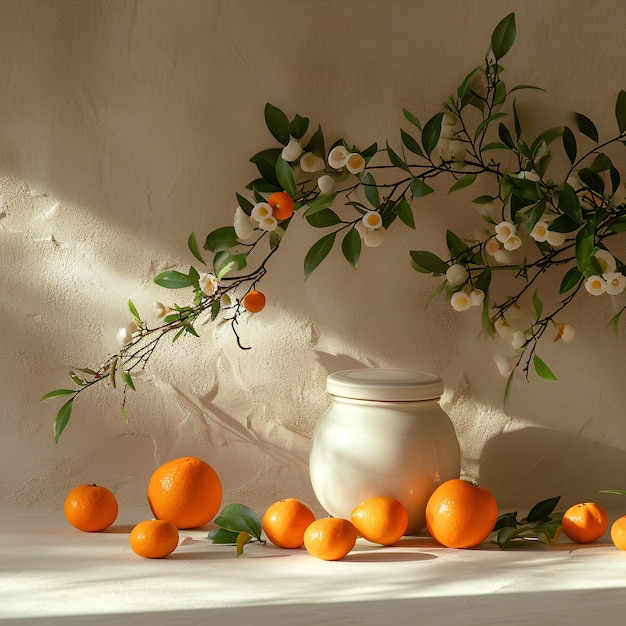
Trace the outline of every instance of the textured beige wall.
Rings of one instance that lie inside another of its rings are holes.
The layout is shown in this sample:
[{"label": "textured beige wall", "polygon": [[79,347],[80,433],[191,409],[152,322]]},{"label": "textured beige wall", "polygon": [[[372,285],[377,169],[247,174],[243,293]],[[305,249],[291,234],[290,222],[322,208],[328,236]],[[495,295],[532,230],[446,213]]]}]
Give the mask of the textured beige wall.
[{"label": "textured beige wall", "polygon": [[301,261],[316,234],[296,223],[263,284],[270,305],[242,326],[241,335],[254,349],[241,353],[227,327],[205,325],[201,340],[187,340],[159,352],[128,405],[130,425],[121,419],[119,396],[99,389],[77,402],[71,423],[57,446],[52,439],[53,405],[38,402],[43,392],[65,385],[67,366],[96,365],[115,347],[115,330],[127,322],[127,298],[148,314],[151,300],[171,298],[150,281],[157,272],[192,263],[185,241],[192,230],[202,239],[211,229],[231,222],[236,196],[254,173],[248,157],[273,143],[262,122],[266,101],[323,125],[328,142],[341,136],[361,146],[388,138],[397,145],[404,106],[426,119],[484,56],[493,27],[509,10],[517,11],[518,39],[506,62],[507,81],[542,85],[548,92],[522,93],[518,101],[529,128],[562,124],[566,113],[575,109],[595,119],[603,133],[613,132],[613,103],[620,88],[626,88],[623,35],[626,4],[618,0],[591,1],[429,0],[136,0],[0,0],[0,321],[0,464],[0,501],[16,506],[57,505],[76,482],[112,483],[133,477],[119,497],[124,505],[143,504],[146,481],[157,463],[189,453],[208,460],[222,476],[227,499],[258,507],[290,494],[314,502],[308,479],[307,452],[315,422],[329,402],[324,389],[326,373],[355,366],[407,367],[440,373],[447,384],[443,402],[460,434],[466,471],[495,491],[502,505],[525,504],[560,493],[569,500],[592,498],[598,489],[626,487],[626,389],[622,381],[624,340],[616,340],[604,326],[612,314],[609,303],[584,300],[571,316],[580,331],[573,346],[547,346],[543,353],[560,375],[557,385],[536,381],[516,386],[508,415],[500,409],[504,383],[492,361],[494,346],[479,334],[478,316],[455,314],[443,300],[423,309],[434,284],[408,267],[408,251],[437,245],[443,253],[445,229],[453,220],[461,234],[473,235],[465,197],[433,196],[417,210],[417,232],[394,228],[384,246],[366,250],[356,273],[335,254],[304,284]]}]

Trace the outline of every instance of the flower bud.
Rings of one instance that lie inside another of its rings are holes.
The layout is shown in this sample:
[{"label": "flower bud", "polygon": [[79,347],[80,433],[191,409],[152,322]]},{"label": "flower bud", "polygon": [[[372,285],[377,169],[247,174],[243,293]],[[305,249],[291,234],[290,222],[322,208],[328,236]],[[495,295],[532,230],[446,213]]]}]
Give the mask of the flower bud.
[{"label": "flower bud", "polygon": [[152,303],[154,315],[159,319],[163,318],[171,312],[170,308],[160,302],[154,302]]},{"label": "flower bud", "polygon": [[123,346],[129,344],[132,340],[132,335],[127,328],[120,328],[117,333],[116,337],[119,344]]},{"label": "flower bud", "polygon": [[205,295],[210,296],[214,295],[218,288],[218,283],[217,279],[214,274],[210,273],[201,273],[199,279],[200,290],[201,289]]},{"label": "flower bud", "polygon": [[302,153],[303,149],[299,141],[293,138],[291,138],[288,144],[282,149],[281,155],[284,160],[288,162],[292,162],[299,158]]},{"label": "flower bud", "polygon": [[329,175],[323,175],[318,179],[317,183],[319,188],[322,195],[329,195],[335,192],[336,188],[335,182],[333,178]]},{"label": "flower bud", "polygon": [[459,286],[463,284],[467,281],[468,277],[468,273],[466,269],[463,265],[459,264],[455,264],[450,266],[446,272],[446,279],[450,287],[454,288]]},{"label": "flower bud", "polygon": [[366,230],[363,234],[363,242],[366,246],[371,247],[378,247],[383,243],[386,236],[386,230],[382,226],[374,230]]}]

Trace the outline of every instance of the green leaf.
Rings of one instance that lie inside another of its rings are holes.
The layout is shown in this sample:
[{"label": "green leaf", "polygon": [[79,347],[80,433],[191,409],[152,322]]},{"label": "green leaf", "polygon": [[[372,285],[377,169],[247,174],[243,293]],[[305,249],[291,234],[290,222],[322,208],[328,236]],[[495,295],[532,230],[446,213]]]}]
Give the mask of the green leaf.
[{"label": "green leaf", "polygon": [[419,144],[410,134],[405,131],[401,129],[401,136],[402,142],[407,149],[411,152],[423,158],[424,154]]},{"label": "green leaf", "polygon": [[73,403],[74,398],[71,398],[60,408],[55,418],[54,425],[54,429],[55,443],[58,443],[59,439],[65,428],[70,418],[72,409]]},{"label": "green leaf", "polygon": [[468,245],[454,233],[450,230],[447,230],[446,235],[446,242],[451,258],[455,258],[459,256],[468,250]]},{"label": "green leaf", "polygon": [[494,120],[508,115],[508,113],[500,112],[491,115],[482,121],[477,127],[474,133],[474,139],[476,140],[482,131]]},{"label": "green leaf", "polygon": [[467,174],[465,175],[455,182],[449,190],[448,193],[450,193],[469,186],[477,179],[477,175],[472,173],[473,174]]},{"label": "green leaf", "polygon": [[560,496],[556,496],[542,501],[534,505],[526,517],[526,521],[529,523],[533,523],[549,519],[549,517],[556,507],[560,499]]},{"label": "green leaf", "polygon": [[244,269],[247,265],[247,253],[241,253],[243,254],[225,255],[224,258],[220,258],[218,263],[214,265],[215,275],[218,281],[226,275],[232,271]]},{"label": "green leaf", "polygon": [[431,273],[435,275],[440,275],[445,274],[448,268],[448,264],[435,254],[428,251],[410,251],[411,261],[411,266],[417,271],[423,273]]},{"label": "green leaf", "polygon": [[504,396],[503,401],[504,399],[504,406],[507,406],[510,399],[512,388],[513,381],[515,373],[515,367],[507,379],[505,387]]},{"label": "green leaf", "polygon": [[534,368],[539,377],[545,380],[554,381],[558,379],[551,370],[539,356],[535,354],[533,360]]},{"label": "green leaf", "polygon": [[323,228],[335,225],[340,224],[342,221],[336,213],[330,209],[322,209],[313,214],[306,216],[306,218],[310,225],[316,228]]},{"label": "green leaf", "polygon": [[129,424],[129,418],[127,410],[124,404],[121,408],[123,418],[126,424]]},{"label": "green leaf", "polygon": [[535,311],[535,321],[538,321],[541,317],[543,309],[543,304],[541,300],[538,295],[537,291],[535,290],[532,300]]},{"label": "green leaf", "polygon": [[606,171],[611,169],[613,166],[611,159],[604,153],[598,153],[590,167],[591,170],[597,173]]},{"label": "green leaf", "polygon": [[59,389],[48,392],[45,395],[41,397],[40,401],[44,401],[77,393],[76,389]]},{"label": "green leaf", "polygon": [[362,245],[361,238],[358,232],[355,228],[351,228],[342,240],[342,251],[344,256],[354,269],[356,269],[358,265]]},{"label": "green leaf", "polygon": [[583,134],[597,143],[599,138],[598,132],[596,127],[590,119],[584,115],[579,113],[574,113],[574,120],[579,131]]},{"label": "green leaf", "polygon": [[234,227],[230,226],[226,226],[217,229],[209,233],[204,244],[204,249],[215,252],[226,250],[239,244]]},{"label": "green leaf", "polygon": [[378,188],[374,178],[370,172],[366,172],[362,177],[361,181],[364,188],[365,195],[370,203],[375,209],[379,209],[380,203]]},{"label": "green leaf", "polygon": [[514,13],[510,13],[497,25],[492,34],[491,41],[491,49],[496,59],[497,60],[501,59],[511,48],[515,40],[516,34],[516,30],[515,17]]},{"label": "green leaf", "polygon": [[309,118],[301,117],[300,115],[296,114],[294,118],[289,125],[289,134],[296,139],[301,139],[308,130],[309,122]]},{"label": "green leaf", "polygon": [[613,232],[622,232],[626,231],[626,216],[622,215],[612,220],[607,224],[607,228]]},{"label": "green leaf", "polygon": [[391,148],[387,141],[387,153],[389,157],[391,163],[396,167],[405,171],[410,171],[408,166],[396,152]]},{"label": "green leaf", "polygon": [[501,142],[496,141],[494,142],[490,142],[485,145],[481,148],[481,152],[484,152],[497,149],[503,150],[502,149],[510,150],[510,147],[505,144]]},{"label": "green leaf", "polygon": [[613,494],[618,495],[626,495],[626,491],[622,490],[613,490],[609,489],[607,490],[600,490],[599,493]]},{"label": "green leaf", "polygon": [[439,112],[430,119],[425,125],[422,132],[422,145],[427,156],[429,156],[437,144],[440,138],[443,113]]},{"label": "green leaf", "polygon": [[562,233],[569,233],[574,231],[578,229],[578,224],[566,215],[562,215],[556,219],[549,225],[548,230],[550,231]]},{"label": "green leaf", "polygon": [[239,207],[249,216],[254,206],[253,203],[243,196],[237,193],[236,192],[236,197]]},{"label": "green leaf", "polygon": [[575,191],[569,184],[565,183],[563,188],[559,193],[559,209],[579,226],[582,222],[583,218],[581,206]]},{"label": "green leaf", "polygon": [[306,148],[311,152],[323,158],[327,157],[326,156],[325,151],[325,145],[322,128],[318,126],[317,130],[315,132],[312,136]]},{"label": "green leaf", "polygon": [[154,277],[153,281],[157,284],[168,289],[177,289],[189,287],[193,284],[188,275],[175,270],[169,270]]},{"label": "green leaf", "polygon": [[293,198],[297,193],[297,189],[293,171],[288,162],[284,160],[281,155],[276,162],[276,176],[280,185]]},{"label": "green leaf", "polygon": [[316,198],[309,204],[309,208],[304,212],[304,215],[307,219],[311,216],[328,208],[333,203],[337,196],[336,192],[331,193],[333,194],[320,195]]},{"label": "green leaf", "polygon": [[615,108],[615,113],[618,126],[620,133],[623,134],[626,130],[626,92],[623,90],[621,90],[618,95]]},{"label": "green leaf", "polygon": [[517,141],[519,142],[521,135],[521,125],[517,110],[516,104],[516,100],[514,98],[512,109],[513,107],[514,125]]},{"label": "green leaf", "polygon": [[515,149],[515,143],[511,135],[509,129],[505,125],[505,124],[501,122],[498,127],[498,133],[500,138],[505,145],[511,150]]},{"label": "green leaf", "polygon": [[188,239],[188,246],[190,250],[196,259],[198,259],[201,263],[206,264],[200,252],[195,235],[196,234],[192,232]]},{"label": "green leaf", "polygon": [[269,185],[270,189],[279,185],[276,175],[276,163],[282,152],[281,148],[273,148],[261,151],[250,158],[250,162],[255,164],[262,178],[253,183],[255,188],[261,191],[265,191],[265,185]]},{"label": "green leaf", "polygon": [[414,197],[423,197],[435,191],[430,187],[421,179],[416,177],[411,177],[411,192]]},{"label": "green leaf", "polygon": [[576,254],[577,266],[581,273],[587,276],[590,269],[590,259],[595,253],[595,248],[594,229],[592,223],[588,223],[578,231],[576,238]]},{"label": "green leaf", "polygon": [[211,320],[214,321],[217,317],[221,309],[221,299],[217,299],[212,302],[211,307]]},{"label": "green leaf", "polygon": [[473,199],[472,202],[478,204],[487,204],[495,200],[495,198],[491,196],[487,195],[483,195]]},{"label": "green leaf", "polygon": [[308,251],[304,261],[304,269],[305,279],[307,279],[311,274],[329,254],[334,244],[336,233],[333,232],[326,235],[316,242]]},{"label": "green leaf", "polygon": [[136,320],[141,320],[141,319],[137,310],[134,304],[130,298],[128,301],[128,306],[129,310],[133,316]]},{"label": "green leaf", "polygon": [[604,182],[600,175],[591,169],[589,168],[583,168],[578,171],[578,176],[582,183],[591,190],[601,194],[604,192]]},{"label": "green leaf", "polygon": [[577,145],[575,137],[572,131],[568,127],[564,127],[562,139],[565,152],[571,164],[572,164],[576,161],[577,151]]},{"label": "green leaf", "polygon": [[415,223],[413,214],[412,209],[408,201],[403,197],[393,208],[393,213],[397,215],[405,225],[412,229],[415,229]]},{"label": "green leaf", "polygon": [[562,280],[559,291],[560,294],[563,294],[569,291],[575,286],[577,285],[582,278],[582,275],[578,267],[574,266],[567,271]]},{"label": "green leaf", "polygon": [[129,372],[124,370],[121,370],[121,376],[123,380],[126,384],[131,390],[136,391],[136,386],[135,388],[134,382]]},{"label": "green leaf", "polygon": [[261,541],[261,535],[262,529],[260,519],[254,511],[245,505],[237,503],[233,503],[225,506],[219,515],[212,521],[216,526],[232,532],[244,532]]},{"label": "green leaf", "polygon": [[493,531],[497,531],[503,528],[516,528],[518,525],[517,517],[517,512],[510,512],[499,515],[496,521]]},{"label": "green leaf", "polygon": [[479,71],[482,69],[480,66],[473,69],[465,78],[462,83],[457,90],[457,94],[460,101],[462,101],[463,105],[468,104],[466,100],[466,96],[471,95],[470,88],[472,80],[477,71]]},{"label": "green leaf", "polygon": [[505,83],[501,80],[497,82],[493,97],[493,105],[499,105],[505,102],[507,96],[507,92]]},{"label": "green leaf", "polygon": [[236,545],[237,539],[239,532],[230,531],[223,528],[218,527],[208,532],[207,538],[211,540],[214,544],[229,545]]},{"label": "green leaf", "polygon": [[422,127],[420,122],[418,118],[407,110],[408,109],[403,108],[403,114],[406,119],[411,123],[417,127],[421,132],[422,128]]},{"label": "green leaf", "polygon": [[487,268],[479,274],[474,282],[476,288],[482,290],[486,294],[487,294],[491,281],[492,276],[492,272],[491,268]]},{"label": "green leaf", "polygon": [[619,335],[619,325],[622,313],[623,313],[623,309],[619,312],[612,318],[611,319],[609,323],[612,327],[613,331],[615,335]]},{"label": "green leaf", "polygon": [[289,143],[290,137],[289,121],[284,112],[271,104],[267,103],[264,110],[265,121],[268,128],[271,133],[281,144],[286,145]]},{"label": "green leaf", "polygon": [[237,535],[236,544],[236,554],[237,558],[243,554],[245,545],[253,538],[248,532],[242,531]]}]

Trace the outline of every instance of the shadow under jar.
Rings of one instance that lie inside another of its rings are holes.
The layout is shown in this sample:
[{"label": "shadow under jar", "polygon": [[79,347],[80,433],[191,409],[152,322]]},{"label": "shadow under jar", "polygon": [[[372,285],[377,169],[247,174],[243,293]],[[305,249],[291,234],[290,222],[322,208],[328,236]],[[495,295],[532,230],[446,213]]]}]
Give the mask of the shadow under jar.
[{"label": "shadow under jar", "polygon": [[420,371],[372,368],[340,371],[327,376],[327,390],[334,400],[318,423],[313,436],[309,462],[310,477],[315,494],[323,508],[332,516],[350,519],[353,508],[370,497],[391,496],[402,502],[410,516],[407,534],[417,533],[425,527],[425,508],[430,495],[439,484],[460,475],[460,448],[453,424],[439,404],[444,384],[440,377]]}]

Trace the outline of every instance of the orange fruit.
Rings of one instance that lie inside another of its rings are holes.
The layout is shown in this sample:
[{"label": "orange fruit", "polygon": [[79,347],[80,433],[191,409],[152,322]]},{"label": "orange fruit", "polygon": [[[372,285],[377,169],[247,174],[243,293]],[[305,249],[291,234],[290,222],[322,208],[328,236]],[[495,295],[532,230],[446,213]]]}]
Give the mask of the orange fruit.
[{"label": "orange fruit", "polygon": [[616,547],[622,550],[626,550],[626,515],[615,520],[611,527],[610,533],[611,539]]},{"label": "orange fruit", "polygon": [[219,476],[209,464],[195,457],[184,457],[164,463],[153,474],[148,485],[148,498],[150,507],[156,519],[169,521],[178,529],[194,528],[204,525],[213,519],[217,513],[222,499],[222,486]]},{"label": "orange fruit", "polygon": [[479,487],[461,479],[453,479],[444,482],[437,487],[428,500],[425,510],[427,527],[431,535],[442,545],[453,548],[468,548],[476,546],[485,540],[493,530],[498,516],[497,504],[495,498],[487,489]]},{"label": "orange fruit", "polygon": [[392,497],[374,497],[366,500],[353,509],[351,516],[351,520],[357,531],[362,537],[371,542],[383,545],[390,545],[396,543],[406,532],[408,525],[408,512],[402,503]]},{"label": "orange fruit", "polygon": [[262,519],[262,527],[269,540],[274,544],[283,548],[300,548],[304,542],[304,532],[315,519],[313,511],[304,503],[294,498],[287,498],[271,505],[265,512]]},{"label": "orange fruit", "polygon": [[140,556],[146,558],[162,558],[168,555],[176,549],[179,539],[179,534],[177,528],[169,522],[156,519],[141,522],[134,527],[131,532],[129,538],[129,542],[133,551]]},{"label": "orange fruit", "polygon": [[77,529],[88,532],[102,531],[107,528],[116,520],[118,513],[118,503],[113,493],[105,487],[92,484],[85,484],[76,487],[69,492],[64,503],[64,514],[69,523]]},{"label": "orange fruit", "polygon": [[307,551],[312,555],[323,560],[333,561],[342,559],[354,548],[357,538],[357,532],[354,526],[350,521],[340,518],[322,518],[311,523],[304,533],[304,545]]},{"label": "orange fruit", "polygon": [[562,518],[562,529],[566,536],[573,541],[579,543],[590,543],[598,539],[606,532],[609,523],[607,511],[601,506],[595,503],[585,502],[574,505],[567,509]]},{"label": "orange fruit", "polygon": [[265,307],[266,301],[266,296],[261,292],[256,290],[252,290],[247,293],[243,299],[243,305],[246,310],[252,313],[256,313],[261,311]]},{"label": "orange fruit", "polygon": [[285,220],[291,217],[294,212],[294,201],[290,195],[283,191],[279,191],[272,194],[267,201],[273,210],[273,216],[279,221]]}]

